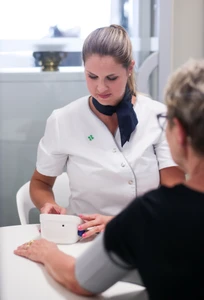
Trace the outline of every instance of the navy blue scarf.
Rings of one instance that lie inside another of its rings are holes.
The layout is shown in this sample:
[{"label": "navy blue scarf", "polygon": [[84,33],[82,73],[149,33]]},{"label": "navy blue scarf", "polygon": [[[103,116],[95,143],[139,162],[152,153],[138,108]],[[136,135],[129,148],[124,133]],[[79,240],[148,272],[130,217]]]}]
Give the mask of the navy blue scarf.
[{"label": "navy blue scarf", "polygon": [[92,97],[92,101],[95,108],[102,114],[111,116],[114,113],[118,114],[117,115],[119,128],[120,131],[121,143],[122,148],[127,141],[129,141],[131,134],[135,129],[138,123],[138,120],[131,101],[132,99],[132,94],[130,90],[127,85],[124,96],[122,100],[119,104],[115,106],[105,105],[100,104],[94,97]]}]

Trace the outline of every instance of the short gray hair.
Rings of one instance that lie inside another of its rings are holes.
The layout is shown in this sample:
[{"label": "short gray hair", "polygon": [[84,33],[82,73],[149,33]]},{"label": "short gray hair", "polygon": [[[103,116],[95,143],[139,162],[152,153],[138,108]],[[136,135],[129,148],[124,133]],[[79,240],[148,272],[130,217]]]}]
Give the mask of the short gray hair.
[{"label": "short gray hair", "polygon": [[203,156],[204,154],[204,60],[198,60],[190,59],[189,61],[176,70],[170,78],[167,84],[165,92],[165,99],[168,109],[168,115],[170,126],[174,117],[178,119],[181,123],[185,130],[191,142],[192,148],[199,154]]}]

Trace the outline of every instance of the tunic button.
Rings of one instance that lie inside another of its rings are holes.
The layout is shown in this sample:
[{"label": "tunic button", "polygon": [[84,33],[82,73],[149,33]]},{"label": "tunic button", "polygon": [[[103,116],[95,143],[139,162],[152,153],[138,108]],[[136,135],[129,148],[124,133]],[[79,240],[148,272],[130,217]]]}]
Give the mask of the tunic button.
[{"label": "tunic button", "polygon": [[120,166],[125,167],[125,164],[123,163],[120,164],[122,165]]},{"label": "tunic button", "polygon": [[131,186],[133,184],[133,180],[129,180],[128,182]]}]

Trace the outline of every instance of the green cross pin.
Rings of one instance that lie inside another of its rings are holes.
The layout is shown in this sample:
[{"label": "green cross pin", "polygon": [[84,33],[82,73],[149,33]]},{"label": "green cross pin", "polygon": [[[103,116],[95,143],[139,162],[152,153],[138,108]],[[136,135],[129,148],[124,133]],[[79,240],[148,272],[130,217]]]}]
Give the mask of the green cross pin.
[{"label": "green cross pin", "polygon": [[95,138],[91,135],[87,137],[89,138],[88,139],[91,141]]}]

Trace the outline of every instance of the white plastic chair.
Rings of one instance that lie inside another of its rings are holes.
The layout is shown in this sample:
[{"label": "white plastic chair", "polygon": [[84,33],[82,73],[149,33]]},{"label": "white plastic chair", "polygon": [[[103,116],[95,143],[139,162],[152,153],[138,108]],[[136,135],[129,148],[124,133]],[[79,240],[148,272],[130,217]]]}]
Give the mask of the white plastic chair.
[{"label": "white plastic chair", "polygon": [[[29,188],[30,184],[30,180],[29,182],[25,183],[18,191],[16,195],[17,208],[19,217],[22,226],[23,225],[29,224],[29,213],[31,209],[35,207],[30,197]],[[53,187],[53,192],[55,197],[55,201],[61,206],[64,207],[68,207],[70,193],[69,184],[67,173],[64,172],[59,176],[56,179],[55,183]]]}]

